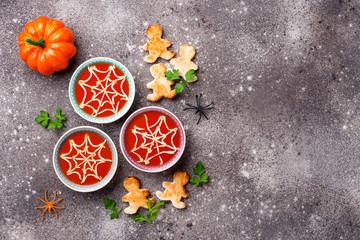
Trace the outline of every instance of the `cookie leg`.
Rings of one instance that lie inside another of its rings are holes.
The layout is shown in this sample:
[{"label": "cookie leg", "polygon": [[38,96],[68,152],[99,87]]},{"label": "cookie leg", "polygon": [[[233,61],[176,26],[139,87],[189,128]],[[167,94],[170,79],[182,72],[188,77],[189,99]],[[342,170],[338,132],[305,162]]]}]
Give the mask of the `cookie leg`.
[{"label": "cookie leg", "polygon": [[154,93],[153,94],[149,94],[147,97],[147,99],[153,102],[159,101],[162,97],[163,96]]},{"label": "cookie leg", "polygon": [[176,53],[172,51],[168,51],[163,53],[162,52],[161,57],[167,60],[172,59],[175,54]]},{"label": "cookie leg", "polygon": [[181,209],[186,207],[186,204],[177,199],[173,199],[172,201],[171,199],[172,204],[177,208]]},{"label": "cookie leg", "polygon": [[176,95],[176,90],[172,90],[172,91],[165,94],[165,97],[171,99],[175,97]]},{"label": "cookie leg", "polygon": [[137,212],[138,208],[134,208],[136,207],[130,205],[130,206],[124,209],[124,212],[127,214],[135,214]]},{"label": "cookie leg", "polygon": [[152,63],[156,61],[157,60],[157,56],[153,55],[150,54],[150,55],[144,57],[144,60],[149,63]]}]

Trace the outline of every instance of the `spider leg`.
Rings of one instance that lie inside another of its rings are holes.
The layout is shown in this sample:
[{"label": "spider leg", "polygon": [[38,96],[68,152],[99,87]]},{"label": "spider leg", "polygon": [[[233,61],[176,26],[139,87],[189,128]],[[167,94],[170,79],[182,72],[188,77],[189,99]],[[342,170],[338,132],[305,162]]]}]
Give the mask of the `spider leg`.
[{"label": "spider leg", "polygon": [[186,105],[193,108],[198,108],[196,106],[186,103]]},{"label": "spider leg", "polygon": [[61,207],[53,206],[53,208],[65,209],[64,208],[66,207]]},{"label": "spider leg", "polygon": [[[213,106],[213,102],[212,102],[208,105],[203,107],[203,108],[207,108],[211,106],[212,104]],[[213,107],[212,106],[212,108],[213,108]]]},{"label": "spider leg", "polygon": [[45,190],[45,201],[48,202],[47,197],[47,190]]},{"label": "spider leg", "polygon": [[48,204],[48,202],[47,202],[42,199],[38,197],[38,199],[45,203],[46,204]]},{"label": "spider leg", "polygon": [[45,211],[47,210],[46,207],[43,211],[42,216],[42,221],[44,218]]},{"label": "spider leg", "polygon": [[53,203],[56,198],[56,189],[54,192],[54,197],[52,201]]},{"label": "spider leg", "polygon": [[208,120],[208,118],[205,113],[205,112],[202,111],[201,113],[202,113],[207,120]]},{"label": "spider leg", "polygon": [[36,207],[36,209],[46,208],[48,206],[43,206],[41,207]]},{"label": "spider leg", "polygon": [[198,109],[195,107],[191,107],[183,109],[183,111],[191,109]]},{"label": "spider leg", "polygon": [[56,214],[57,220],[58,218],[58,214],[56,210],[54,209],[53,209]]},{"label": "spider leg", "polygon": [[199,108],[200,106],[200,98],[202,97],[202,93],[200,93],[200,96],[196,95],[196,104]]},{"label": "spider leg", "polygon": [[59,199],[52,203],[54,204],[64,199],[65,198],[61,198]]},{"label": "spider leg", "polygon": [[200,112],[200,116],[197,123],[198,125],[201,119],[202,115]]}]

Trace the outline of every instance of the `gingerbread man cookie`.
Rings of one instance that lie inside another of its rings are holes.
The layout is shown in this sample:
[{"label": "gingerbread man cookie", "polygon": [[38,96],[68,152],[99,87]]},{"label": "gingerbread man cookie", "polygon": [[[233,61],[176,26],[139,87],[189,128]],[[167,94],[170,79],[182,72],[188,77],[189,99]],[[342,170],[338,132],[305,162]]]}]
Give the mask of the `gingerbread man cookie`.
[{"label": "gingerbread man cookie", "polygon": [[[179,71],[179,75],[185,79],[185,74],[191,69],[196,70],[198,69],[198,65],[197,65],[190,60],[195,57],[195,48],[189,45],[182,45],[180,48],[180,58],[175,58],[170,60],[170,64],[174,65],[174,69],[178,69]],[[189,82],[193,82],[197,80],[197,79],[196,75],[194,78],[188,81]]]},{"label": "gingerbread man cookie", "polygon": [[[129,191],[129,193],[125,195],[122,199],[123,202],[129,202],[129,206],[123,211],[127,214],[135,214],[137,211],[139,207],[141,207],[148,208],[147,203],[147,198],[149,195],[149,190],[147,189],[140,189],[140,182],[136,177],[132,176],[125,179],[124,184],[125,189]],[[155,202],[155,199],[151,197],[150,201],[152,206]]]},{"label": "gingerbread man cookie", "polygon": [[171,85],[173,85],[175,81],[169,81],[165,76],[166,68],[164,64],[160,63],[161,64],[156,64],[152,66],[151,66],[150,70],[152,75],[155,79],[149,83],[147,84],[147,88],[152,89],[153,89],[153,93],[148,95],[147,99],[154,102],[159,101],[162,97],[169,98],[174,98],[176,94],[176,90],[171,90]]},{"label": "gingerbread man cookie", "polygon": [[152,25],[147,29],[146,33],[150,41],[145,44],[143,48],[145,51],[149,51],[149,55],[144,57],[144,60],[147,62],[152,63],[156,61],[158,57],[164,58],[164,59],[168,60],[172,58],[175,54],[175,52],[171,51],[167,51],[167,47],[171,46],[171,41],[167,39],[161,39],[162,33],[162,28],[158,25]]},{"label": "gingerbread man cookie", "polygon": [[163,192],[157,191],[156,193],[157,197],[161,200],[167,200],[171,201],[173,205],[177,208],[185,208],[186,204],[180,201],[183,196],[185,198],[189,196],[189,194],[185,189],[183,186],[189,181],[189,176],[186,172],[182,171],[176,171],[174,175],[174,182],[163,182],[163,186],[166,190]]}]

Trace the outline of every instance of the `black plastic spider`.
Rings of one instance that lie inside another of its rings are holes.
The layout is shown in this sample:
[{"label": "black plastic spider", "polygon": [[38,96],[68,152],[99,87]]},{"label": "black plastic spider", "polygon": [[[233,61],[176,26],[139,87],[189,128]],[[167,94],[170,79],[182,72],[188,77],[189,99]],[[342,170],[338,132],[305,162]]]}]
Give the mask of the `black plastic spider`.
[{"label": "black plastic spider", "polygon": [[187,103],[185,104],[190,107],[183,109],[184,111],[187,110],[192,109],[196,110],[195,114],[200,114],[200,116],[197,123],[198,125],[199,123],[203,114],[208,121],[208,118],[205,113],[205,112],[203,111],[208,110],[215,108],[211,105],[215,104],[212,102],[209,104],[205,106],[201,106],[200,100],[202,96],[202,94],[199,95],[201,96],[196,95],[196,106],[191,105]]}]

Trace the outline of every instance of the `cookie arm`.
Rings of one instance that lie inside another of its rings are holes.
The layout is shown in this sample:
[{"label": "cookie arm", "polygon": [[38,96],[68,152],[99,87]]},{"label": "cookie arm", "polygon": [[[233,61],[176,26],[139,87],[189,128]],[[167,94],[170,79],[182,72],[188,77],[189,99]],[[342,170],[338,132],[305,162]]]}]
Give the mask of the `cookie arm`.
[{"label": "cookie arm", "polygon": [[129,202],[129,198],[127,197],[129,197],[127,193],[126,195],[122,197],[122,201],[125,202]]},{"label": "cookie arm", "polygon": [[170,64],[174,65],[175,69],[176,68],[178,67],[176,66],[179,62],[179,59],[175,58],[173,58],[170,60]]},{"label": "cookie arm", "polygon": [[171,59],[175,54],[175,52],[171,51],[165,51],[167,52],[163,52],[160,56],[163,58],[167,60]]},{"label": "cookie arm", "polygon": [[147,63],[152,63],[156,61],[158,57],[154,55],[150,55],[152,54],[149,55],[144,57],[144,61],[149,62]]},{"label": "cookie arm", "polygon": [[160,191],[156,191],[156,196],[161,200],[169,200],[165,197],[165,193],[164,193]]},{"label": "cookie arm", "polygon": [[149,50],[149,42],[147,42],[143,47],[144,50],[147,51]]},{"label": "cookie arm", "polygon": [[172,46],[170,45],[172,44],[170,40],[166,39],[163,39],[163,41],[166,47]]},{"label": "cookie arm", "polygon": [[191,69],[197,70],[198,69],[198,65],[192,62],[191,61],[190,68]]}]

